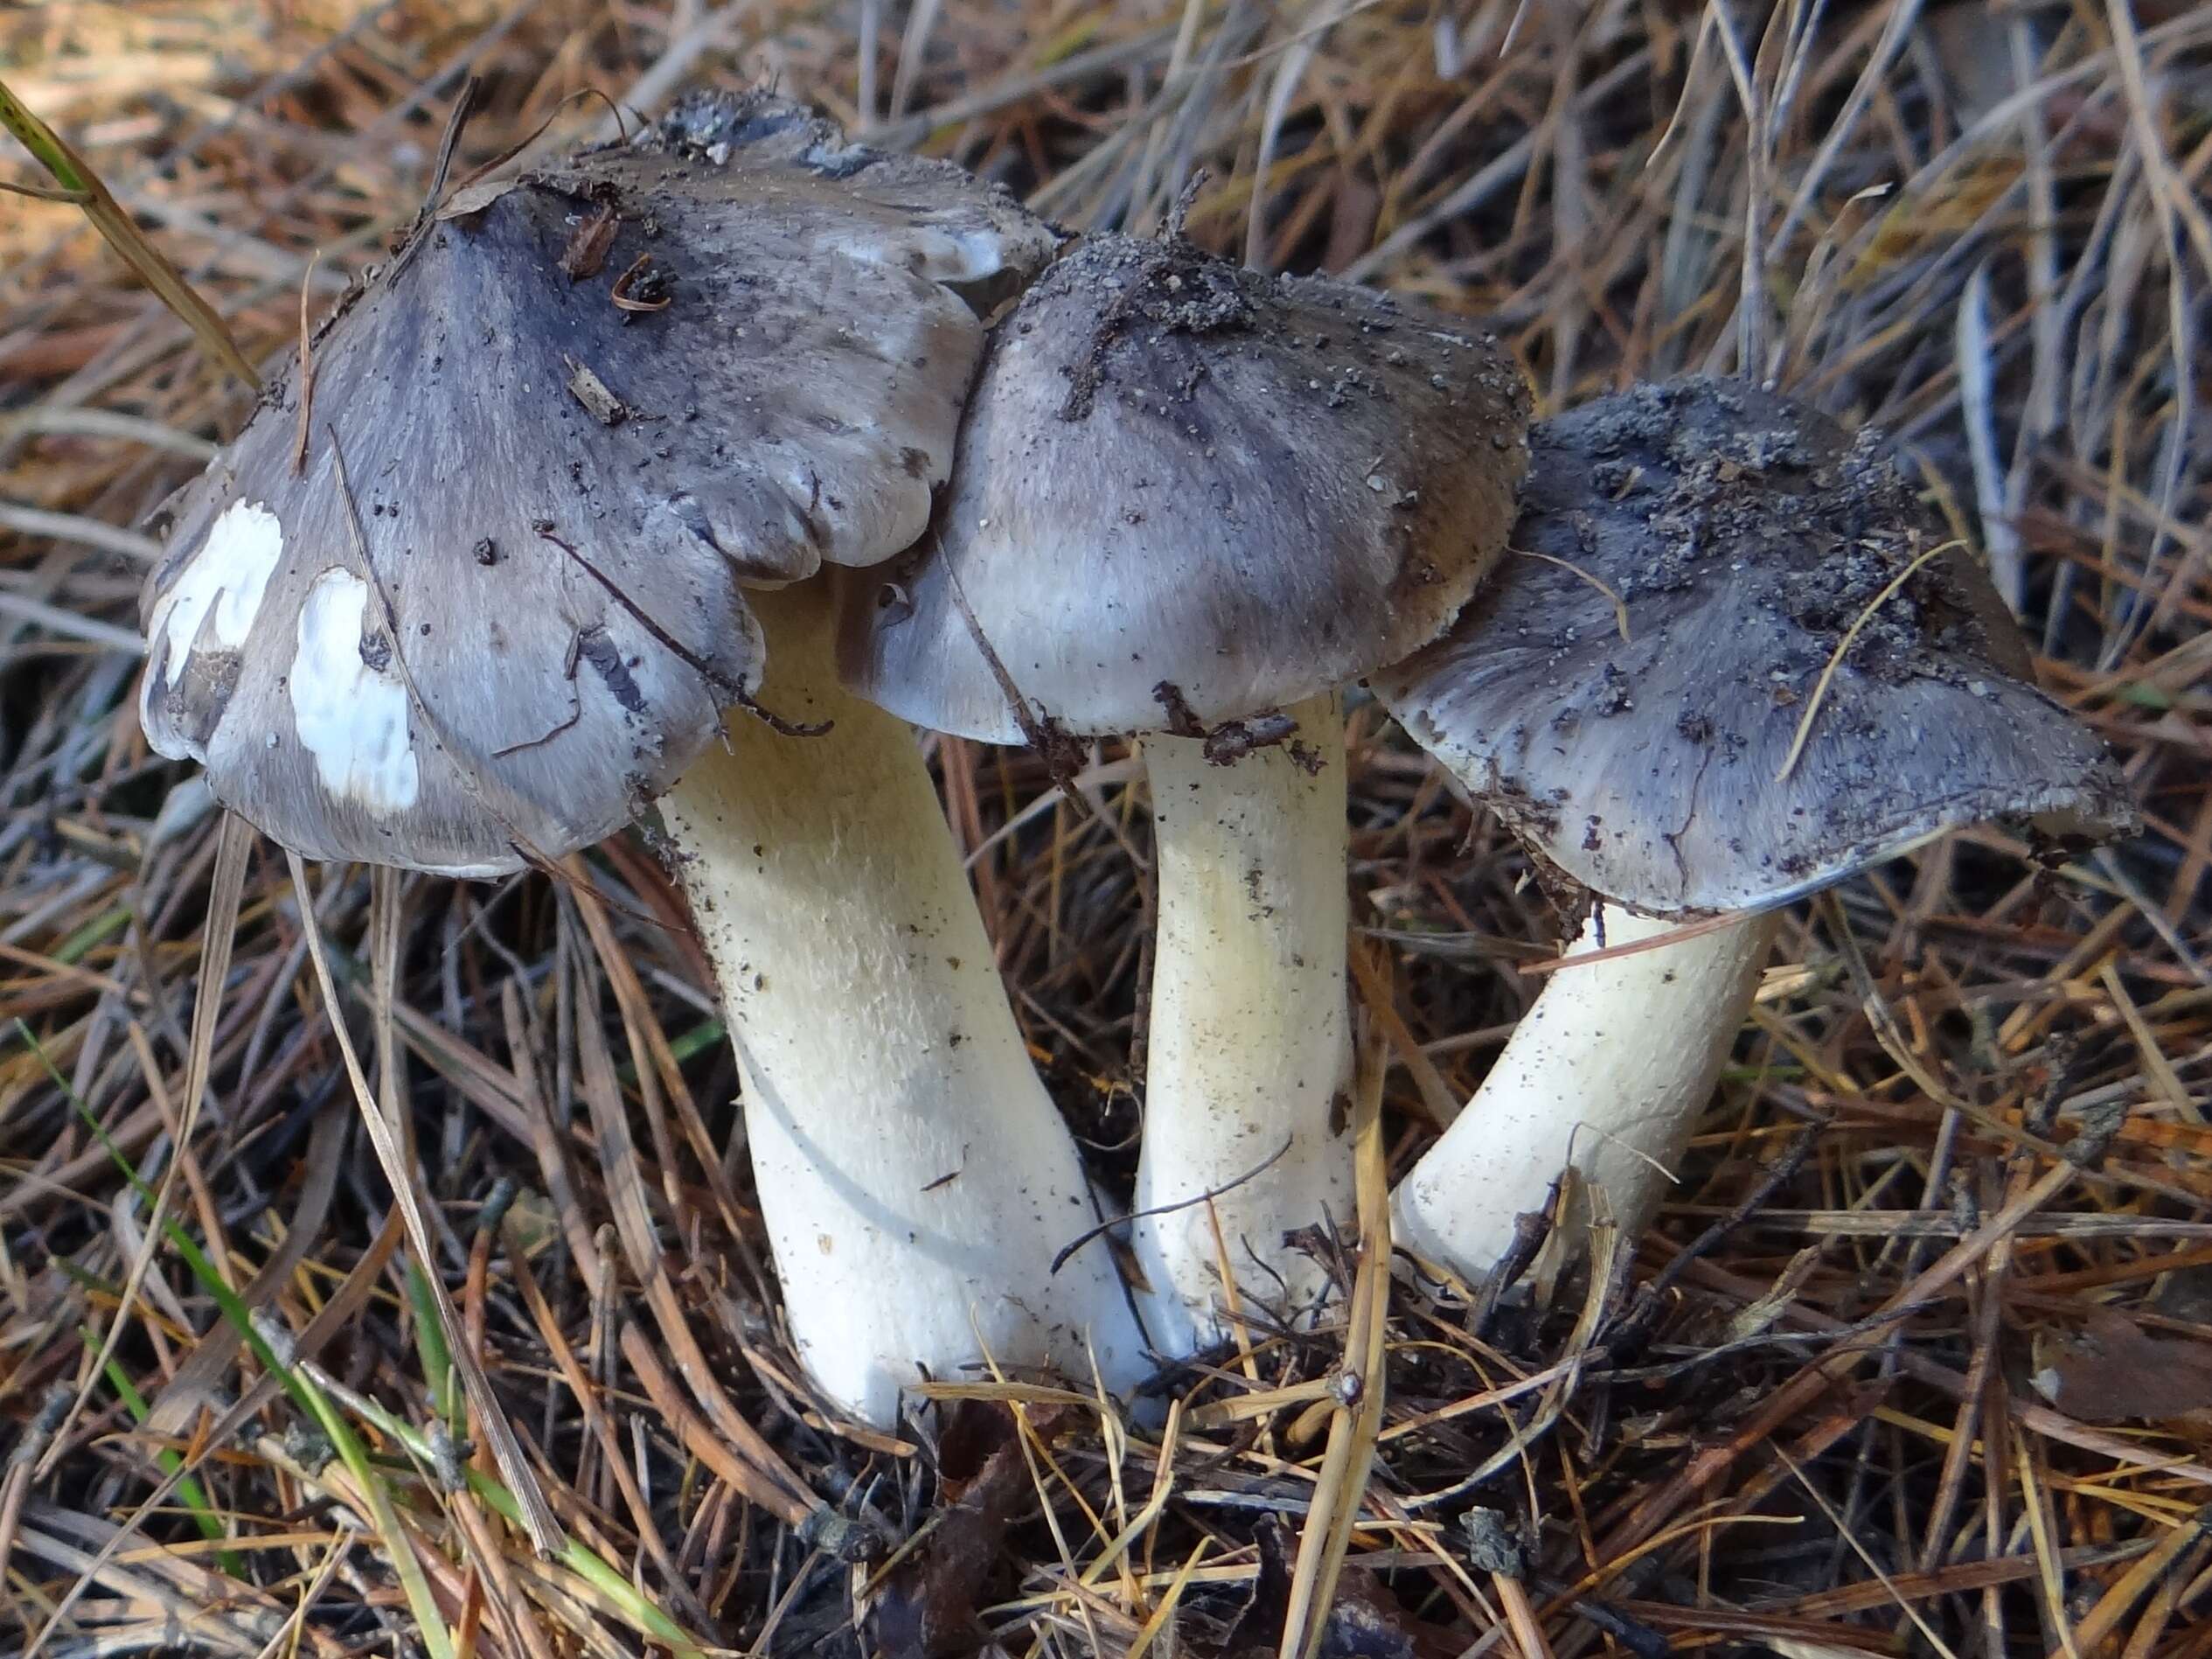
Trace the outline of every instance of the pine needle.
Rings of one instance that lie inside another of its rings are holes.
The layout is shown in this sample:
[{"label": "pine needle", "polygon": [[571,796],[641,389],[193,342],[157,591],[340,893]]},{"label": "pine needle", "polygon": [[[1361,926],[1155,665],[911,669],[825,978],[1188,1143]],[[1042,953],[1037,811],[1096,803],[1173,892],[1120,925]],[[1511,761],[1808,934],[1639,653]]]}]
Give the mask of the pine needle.
[{"label": "pine needle", "polygon": [[1896,575],[1864,608],[1846,630],[1818,679],[1788,750],[1776,775],[1776,782],[1786,782],[1802,754],[1829,687],[1860,632],[1880,608],[1900,589],[1911,576],[1937,556],[1964,545],[1956,540],[1939,543],[1921,553]]}]

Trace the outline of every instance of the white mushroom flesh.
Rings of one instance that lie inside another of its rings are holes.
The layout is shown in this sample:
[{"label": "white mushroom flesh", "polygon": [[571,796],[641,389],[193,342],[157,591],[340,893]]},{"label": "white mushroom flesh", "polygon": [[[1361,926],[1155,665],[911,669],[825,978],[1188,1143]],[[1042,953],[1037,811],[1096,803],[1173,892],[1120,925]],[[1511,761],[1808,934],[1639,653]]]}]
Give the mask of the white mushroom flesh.
[{"label": "white mushroom flesh", "polygon": [[1243,1300],[1280,1316],[1310,1313],[1325,1280],[1316,1261],[1283,1243],[1285,1231],[1351,1216],[1352,1168],[1341,1099],[1349,1066],[1345,979],[1346,786],[1340,703],[1328,695],[1285,710],[1298,722],[1297,745],[1259,749],[1226,765],[1211,763],[1200,739],[1149,736],[1142,745],[1153,800],[1159,917],[1150,1015],[1144,1133],[1132,1240],[1151,1294],[1142,1300],[1148,1330],[1159,1350],[1186,1355],[1223,1334],[1229,1300],[1225,1265]]}]

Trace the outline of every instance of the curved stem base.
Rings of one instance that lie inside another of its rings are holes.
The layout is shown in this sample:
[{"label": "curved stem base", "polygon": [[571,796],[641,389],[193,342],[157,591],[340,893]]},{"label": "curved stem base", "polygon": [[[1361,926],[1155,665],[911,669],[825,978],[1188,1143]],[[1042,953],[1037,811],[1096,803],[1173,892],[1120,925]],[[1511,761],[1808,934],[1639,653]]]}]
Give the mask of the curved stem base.
[{"label": "curved stem base", "polygon": [[[1779,921],[1773,914],[1746,917],[1676,944],[1554,973],[1463,1113],[1402,1182],[1394,1195],[1395,1237],[1403,1247],[1477,1284],[1512,1242],[1517,1216],[1543,1208],[1555,1179],[1569,1162],[1603,1193],[1611,1216],[1631,1240],[1652,1221],[1701,1109],[1708,1104],[1748,1011]],[[1617,908],[1605,911],[1606,945],[1617,946],[1659,936],[1680,925],[1641,918]],[[1585,954],[1599,947],[1587,925],[1568,954]]]}]

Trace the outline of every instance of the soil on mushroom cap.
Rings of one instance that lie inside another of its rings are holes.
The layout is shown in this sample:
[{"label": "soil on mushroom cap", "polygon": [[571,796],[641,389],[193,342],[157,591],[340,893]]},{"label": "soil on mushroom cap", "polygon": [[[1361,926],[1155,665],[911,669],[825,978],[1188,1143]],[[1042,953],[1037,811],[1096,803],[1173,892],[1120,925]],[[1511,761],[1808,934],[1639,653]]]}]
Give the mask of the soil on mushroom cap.
[{"label": "soil on mushroom cap", "polygon": [[[1075,304],[1091,321],[1067,372],[1070,386],[1060,418],[1076,422],[1089,417],[1102,387],[1120,381],[1132,404],[1161,408],[1190,402],[1214,353],[1247,350],[1308,351],[1325,370],[1307,382],[1325,411],[1342,409],[1357,395],[1389,400],[1385,368],[1403,369],[1409,353],[1388,339],[1404,320],[1387,294],[1313,279],[1271,275],[1217,259],[1177,236],[1148,240],[1117,236],[1096,238],[1046,272],[1032,290],[1036,302]],[[1494,448],[1515,443],[1527,410],[1519,383],[1507,377],[1487,387],[1503,407],[1520,414],[1492,436]],[[1308,313],[1310,328],[1296,321],[1299,310]],[[1439,390],[1446,385],[1441,371],[1431,379]],[[1335,312],[1339,323],[1312,314]]]},{"label": "soil on mushroom cap", "polygon": [[2125,790],[2093,742],[2034,688],[2032,662],[1990,583],[1918,498],[1871,432],[1853,438],[1817,412],[1742,383],[1702,379],[1638,388],[1557,417],[1542,427],[1513,545],[1528,554],[1471,603],[1443,641],[1380,679],[1386,701],[1536,852],[1598,889],[1663,913],[1777,903],[1949,826],[2020,817],[2126,823]]},{"label": "soil on mushroom cap", "polygon": [[1252,328],[1259,313],[1254,293],[1267,282],[1260,274],[1228,266],[1177,237],[1148,242],[1118,238],[1100,240],[1088,246],[1083,258],[1065,260],[1040,279],[1040,299],[1084,295],[1096,321],[1070,373],[1070,390],[1060,418],[1075,422],[1089,417],[1116,345],[1141,334],[1203,337]]},{"label": "soil on mushroom cap", "polygon": [[1589,476],[1598,498],[1577,541],[1587,544],[1600,527],[1640,530],[1646,554],[1620,583],[1624,599],[1683,590],[1710,580],[1713,561],[1749,561],[1777,566],[1759,586],[1757,610],[1742,622],[1771,634],[1772,673],[1794,683],[1825,664],[1855,622],[1861,624],[1847,659],[1853,670],[1896,683],[1916,677],[1962,678],[1954,658],[1962,648],[1991,654],[1993,643],[1951,554],[1933,558],[1869,615],[1868,609],[1898,573],[1944,539],[1942,526],[1894,465],[1879,435],[1868,429],[1854,438],[1826,419],[1749,389],[1680,382],[1641,387],[1560,426],[1576,450],[1593,458]]}]

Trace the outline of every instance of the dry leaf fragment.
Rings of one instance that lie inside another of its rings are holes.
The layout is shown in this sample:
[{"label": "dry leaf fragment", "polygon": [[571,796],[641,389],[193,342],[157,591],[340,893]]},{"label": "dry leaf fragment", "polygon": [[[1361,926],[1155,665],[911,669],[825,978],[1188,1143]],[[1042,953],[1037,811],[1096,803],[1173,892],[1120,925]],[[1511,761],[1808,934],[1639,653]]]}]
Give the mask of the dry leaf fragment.
[{"label": "dry leaf fragment", "polygon": [[2130,1318],[2108,1309],[2092,1314],[2079,1334],[2038,1330],[2034,1342],[2035,1369],[2030,1380],[2037,1393],[2054,1406],[2080,1421],[2099,1423],[2138,1419],[2202,1419],[2212,1412],[2212,1342],[2148,1336]]},{"label": "dry leaf fragment", "polygon": [[614,240],[618,221],[612,207],[602,206],[595,215],[577,227],[565,247],[559,261],[561,270],[573,282],[585,281],[597,275],[604,266]]}]

